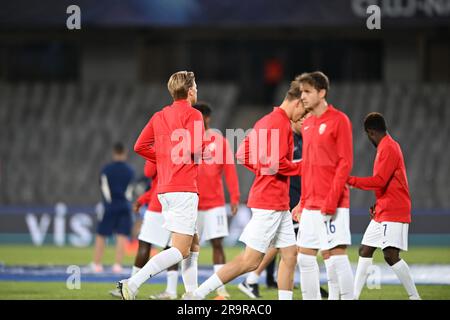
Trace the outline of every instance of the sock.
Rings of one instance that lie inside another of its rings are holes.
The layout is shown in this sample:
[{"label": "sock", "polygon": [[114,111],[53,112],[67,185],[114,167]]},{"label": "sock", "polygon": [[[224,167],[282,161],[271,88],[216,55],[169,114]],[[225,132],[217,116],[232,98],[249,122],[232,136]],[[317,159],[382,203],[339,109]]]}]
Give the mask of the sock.
[{"label": "sock", "polygon": [[402,259],[399,261],[391,267],[406,290],[408,294],[410,299],[416,299],[414,300],[420,299],[420,297],[417,290],[411,275],[409,267],[407,263]]},{"label": "sock", "polygon": [[198,287],[198,260],[199,252],[191,252],[188,258],[184,259],[181,264],[182,276],[186,292],[191,292],[195,291]]},{"label": "sock", "polygon": [[325,260],[324,260],[326,268],[328,284],[328,300],[340,300],[339,284],[336,271],[331,259],[327,259]]},{"label": "sock", "polygon": [[172,270],[167,272],[167,283],[166,292],[171,294],[175,295],[177,294],[178,276],[178,271]]},{"label": "sock", "polygon": [[134,276],[140,269],[141,271],[141,268],[134,266],[133,265],[132,270],[131,276]]},{"label": "sock", "polygon": [[150,259],[144,266],[141,270],[140,270],[128,280],[128,285],[132,291],[136,292],[139,287],[146,281],[157,274],[175,264],[179,263],[183,258],[181,252],[177,248],[173,247],[159,253]]},{"label": "sock", "polygon": [[216,273],[209,278],[194,291],[195,296],[196,296],[203,299],[210,293],[219,287],[223,285],[222,281],[220,279],[217,275]]},{"label": "sock", "polygon": [[347,255],[335,255],[330,257],[337,275],[340,290],[341,300],[354,300],[354,278],[352,269]]},{"label": "sock", "polygon": [[300,278],[301,288],[303,300],[318,300],[320,296],[320,288],[319,267],[315,256],[307,255],[300,253],[297,257],[297,261],[299,266],[300,272]]},{"label": "sock", "polygon": [[371,266],[373,262],[373,258],[359,257],[356,273],[355,277],[354,292],[354,297],[355,299],[359,299],[359,297],[364,286],[366,282],[368,274],[367,272],[369,267]]},{"label": "sock", "polygon": [[250,272],[247,277],[246,279],[246,283],[249,284],[258,284],[259,282],[260,275],[258,275],[258,274],[254,272]]},{"label": "sock", "polygon": [[[228,293],[225,288],[225,285],[223,285],[216,289],[218,295],[221,296],[229,296]],[[215,264],[214,267],[214,273],[217,273],[223,266],[223,264]]]},{"label": "sock", "polygon": [[292,291],[282,290],[278,290],[278,294],[279,300],[293,300],[293,293]]}]

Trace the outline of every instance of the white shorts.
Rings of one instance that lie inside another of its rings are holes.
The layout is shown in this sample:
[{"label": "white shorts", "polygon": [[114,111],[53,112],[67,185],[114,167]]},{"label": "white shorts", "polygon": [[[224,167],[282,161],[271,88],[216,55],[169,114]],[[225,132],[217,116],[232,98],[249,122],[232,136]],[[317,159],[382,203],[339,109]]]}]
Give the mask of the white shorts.
[{"label": "white shorts", "polygon": [[162,207],[162,212],[165,221],[163,227],[172,232],[189,235],[193,236],[197,231],[196,224],[197,226],[198,202],[198,194],[189,192],[172,192],[157,195]]},{"label": "white shorts", "polygon": [[171,235],[170,231],[163,227],[164,221],[163,215],[159,212],[155,212],[146,210],[138,239],[147,243],[158,246],[158,247],[165,248],[170,245]]},{"label": "white shorts", "polygon": [[263,253],[266,253],[268,248],[272,246],[276,248],[283,248],[295,245],[295,236],[292,219],[292,214],[288,211],[280,211],[257,209],[251,208],[252,216],[249,222],[246,226],[239,240],[243,242],[251,248]]},{"label": "white shorts", "polygon": [[408,251],[408,235],[409,225],[408,223],[390,222],[377,222],[372,219],[364,234],[361,244],[372,247],[379,248],[383,249],[387,247],[394,247],[404,251]]},{"label": "white shorts", "polygon": [[351,245],[351,240],[349,210],[348,208],[337,208],[335,215],[322,215],[319,210],[313,210],[303,209],[301,216],[297,241],[297,247],[322,250],[328,250],[341,245]]},{"label": "white shorts", "polygon": [[198,220],[197,224],[198,228],[198,234],[201,241],[205,241],[213,239],[225,237],[229,235],[228,226],[228,221],[226,209],[223,205],[222,207],[218,207],[207,210],[198,210]]}]

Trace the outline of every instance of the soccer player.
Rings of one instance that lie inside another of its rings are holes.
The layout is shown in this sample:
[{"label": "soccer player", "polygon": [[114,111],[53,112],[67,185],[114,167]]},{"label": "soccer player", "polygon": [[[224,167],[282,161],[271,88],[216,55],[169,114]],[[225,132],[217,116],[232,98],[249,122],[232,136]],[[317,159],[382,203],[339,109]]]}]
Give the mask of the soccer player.
[{"label": "soccer player", "polygon": [[203,139],[204,133],[204,126],[201,113],[191,106],[197,102],[197,89],[194,72],[180,71],[172,75],[168,82],[168,89],[175,102],[153,115],[137,139],[135,146],[135,151],[149,161],[156,162],[158,177],[158,184],[157,191],[165,222],[163,226],[171,232],[172,247],[159,253],[153,257],[131,278],[119,281],[118,285],[123,299],[128,300],[133,300],[138,289],[147,279],[182,261],[182,274],[186,292],[194,291],[197,287],[199,240],[196,230],[198,209],[198,190],[197,185],[198,163],[203,156],[208,157],[207,152],[203,155],[205,148]]},{"label": "soccer player", "polygon": [[[228,141],[218,132],[210,128],[211,114],[211,109],[207,103],[199,103],[192,106],[202,113],[205,129],[205,143],[211,154],[212,159],[208,162],[206,161],[199,164],[198,171],[199,204],[198,219],[198,232],[200,240],[205,241],[210,241],[213,249],[213,254],[214,272],[216,272],[224,265],[226,260],[223,245],[223,238],[229,235],[227,215],[225,207],[225,200],[222,176],[224,176],[227,187],[230,194],[230,202],[231,212],[234,217],[238,210],[240,196],[238,178],[234,160],[233,152],[230,148]],[[217,289],[217,295],[216,299],[226,299],[230,297],[224,285]]]},{"label": "soccer player", "polygon": [[300,203],[294,211],[302,210],[297,241],[299,249],[298,262],[300,270],[301,287],[303,299],[321,299],[320,291],[319,270],[316,257],[318,250],[329,250],[330,258],[325,261],[328,279],[337,279],[339,286],[340,296],[343,300],[353,299],[353,286],[354,282],[352,269],[345,248],[352,243],[349,225],[349,188],[345,185],[352,168],[353,156],[352,131],[350,120],[345,114],[326,102],[326,98],[329,87],[329,80],[321,71],[301,74],[297,79],[300,83],[301,91],[301,99],[305,107],[312,115],[304,121],[302,128],[303,148],[302,157],[302,194]]},{"label": "soccer player", "polygon": [[[146,160],[144,171],[145,176],[151,179],[152,184],[150,190],[141,195],[133,205],[133,211],[138,213],[141,206],[147,205],[147,209],[145,213],[144,220],[138,236],[139,244],[137,253],[131,275],[132,276],[138,272],[146,263],[149,259],[150,253],[153,245],[163,249],[168,249],[170,242],[170,232],[163,227],[164,222],[164,218],[161,213],[162,209],[157,196],[157,191],[158,180],[155,163]],[[150,296],[150,299],[165,300],[173,300],[177,298],[178,272],[178,266],[177,264],[167,269],[167,286],[164,292]],[[117,289],[109,292],[116,297],[121,297],[120,291]]]},{"label": "soccer player", "polygon": [[411,202],[404,159],[400,145],[387,133],[387,127],[384,117],[378,113],[369,113],[364,120],[364,128],[368,138],[377,149],[372,177],[349,177],[348,184],[356,188],[364,190],[371,190],[375,191],[376,201],[375,206],[370,209],[372,219],[365,232],[359,251],[359,258],[355,281],[355,298],[358,299],[366,281],[368,268],[372,265],[373,254],[377,248],[382,248],[385,260],[392,269],[406,290],[410,300],[419,300],[420,296],[412,279],[408,265],[399,255],[400,250],[407,251],[408,247],[408,230],[411,219]]},{"label": "soccer player", "polygon": [[236,156],[239,161],[256,175],[255,179],[251,188],[247,205],[252,211],[252,217],[239,239],[247,245],[244,252],[230,262],[226,264],[216,273],[208,279],[192,294],[186,295],[186,299],[203,299],[212,291],[242,274],[255,270],[261,262],[270,245],[281,249],[281,255],[280,270],[278,275],[279,299],[286,300],[291,300],[293,295],[293,281],[296,259],[295,237],[291,215],[289,211],[289,176],[298,175],[301,168],[300,163],[292,163],[293,153],[293,141],[290,120],[297,121],[304,115],[304,109],[300,99],[300,85],[298,81],[292,81],[288,92],[280,107],[275,107],[272,112],[265,116],[256,123],[252,131],[247,135],[238,149]]},{"label": "soccer player", "polygon": [[116,143],[113,147],[113,161],[105,166],[101,172],[100,183],[104,209],[104,214],[100,222],[97,227],[97,233],[95,241],[94,256],[94,260],[91,267],[95,273],[103,272],[102,259],[105,247],[105,238],[116,234],[116,249],[115,262],[112,268],[113,273],[118,273],[122,272],[122,262],[128,238],[131,234],[132,221],[131,210],[131,185],[134,179],[134,169],[126,163],[127,157],[127,153],[122,143]]}]

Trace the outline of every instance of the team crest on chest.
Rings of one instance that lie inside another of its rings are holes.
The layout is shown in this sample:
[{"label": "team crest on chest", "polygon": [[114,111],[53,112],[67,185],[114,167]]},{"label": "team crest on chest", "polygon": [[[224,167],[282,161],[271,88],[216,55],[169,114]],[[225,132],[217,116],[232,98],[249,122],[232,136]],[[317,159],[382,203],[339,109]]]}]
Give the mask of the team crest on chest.
[{"label": "team crest on chest", "polygon": [[321,135],[325,132],[326,128],[327,127],[325,123],[322,123],[319,128],[319,134]]},{"label": "team crest on chest", "polygon": [[208,148],[210,152],[213,152],[216,148],[216,144],[214,143],[212,143],[208,145]]}]

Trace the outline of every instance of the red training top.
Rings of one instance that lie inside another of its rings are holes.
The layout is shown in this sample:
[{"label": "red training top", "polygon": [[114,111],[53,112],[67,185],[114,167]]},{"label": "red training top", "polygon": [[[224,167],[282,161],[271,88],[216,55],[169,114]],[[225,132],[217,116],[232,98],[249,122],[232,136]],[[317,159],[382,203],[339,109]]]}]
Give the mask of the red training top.
[{"label": "red training top", "polygon": [[236,154],[237,160],[254,173],[256,176],[250,191],[247,206],[253,208],[281,211],[289,210],[289,176],[299,175],[301,167],[299,163],[293,163],[293,138],[290,120],[284,110],[276,106],[273,111],[256,122],[252,131],[246,137],[241,144]]},{"label": "red training top", "polygon": [[198,193],[197,182],[198,166],[198,162],[202,155],[205,146],[203,141],[204,129],[204,125],[202,115],[199,111],[193,108],[187,100],[177,100],[171,105],[154,114],[142,131],[136,142],[134,151],[149,161],[156,162],[159,181],[157,191],[159,193],[176,192],[193,192]]},{"label": "red training top", "polygon": [[212,160],[206,160],[199,165],[198,170],[199,210],[205,210],[226,205],[222,180],[222,175],[224,175],[227,187],[230,194],[230,202],[238,205],[240,196],[238,178],[234,160],[233,153],[226,138],[216,131],[210,129],[206,131],[206,140],[205,144],[212,157]]},{"label": "red training top", "polygon": [[319,117],[311,116],[305,120],[302,126],[303,149],[302,150],[302,196],[301,203],[302,207],[311,210],[319,210],[323,213],[330,214],[335,214],[337,208],[349,208],[349,189],[346,185],[347,180],[351,171],[353,162],[353,152],[352,131],[351,122],[345,114],[329,104],[327,110]]},{"label": "red training top", "polygon": [[406,172],[403,155],[400,146],[390,135],[386,135],[380,142],[377,148],[377,152],[374,164],[373,177],[350,177],[347,183],[359,189],[368,190],[374,190],[376,199],[374,220],[378,222],[384,222],[388,221],[392,222],[411,223],[411,202]]},{"label": "red training top", "polygon": [[161,205],[158,199],[156,189],[157,191],[158,179],[156,169],[156,165],[150,161],[146,161],[144,169],[144,175],[152,180],[152,184],[150,189],[140,196],[137,200],[140,205],[148,204],[148,210],[151,211],[161,213],[162,209]]}]

